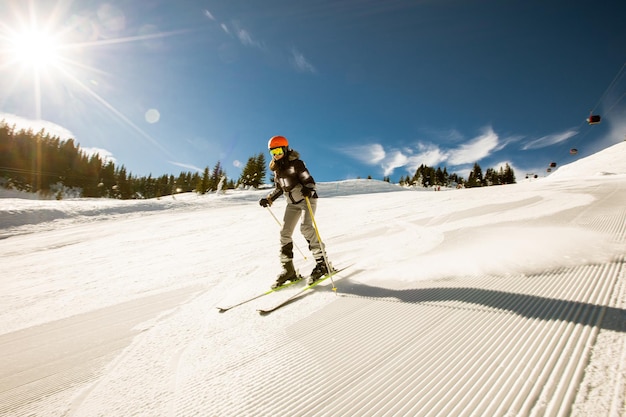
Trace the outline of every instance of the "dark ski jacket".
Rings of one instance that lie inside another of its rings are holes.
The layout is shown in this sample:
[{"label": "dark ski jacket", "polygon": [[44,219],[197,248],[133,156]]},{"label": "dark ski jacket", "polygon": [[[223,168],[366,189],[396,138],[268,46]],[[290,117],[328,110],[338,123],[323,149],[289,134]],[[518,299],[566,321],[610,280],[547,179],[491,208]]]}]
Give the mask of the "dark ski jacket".
[{"label": "dark ski jacket", "polygon": [[304,197],[302,193],[302,188],[307,186],[311,191],[311,198],[318,198],[315,187],[316,183],[306,167],[303,161],[299,159],[299,153],[289,148],[285,155],[279,160],[272,160],[269,165],[270,170],[274,172],[275,188],[267,197],[272,203],[285,193],[288,203],[297,204],[303,201]]}]

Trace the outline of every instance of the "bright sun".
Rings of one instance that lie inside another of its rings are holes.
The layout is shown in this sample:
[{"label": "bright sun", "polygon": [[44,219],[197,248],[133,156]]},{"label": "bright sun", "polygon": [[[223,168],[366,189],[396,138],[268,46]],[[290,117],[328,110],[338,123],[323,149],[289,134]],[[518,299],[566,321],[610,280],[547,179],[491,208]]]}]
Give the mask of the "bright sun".
[{"label": "bright sun", "polygon": [[41,69],[45,67],[58,64],[59,56],[59,43],[55,37],[42,31],[34,29],[29,29],[15,34],[10,41],[10,51],[13,59],[27,66]]}]

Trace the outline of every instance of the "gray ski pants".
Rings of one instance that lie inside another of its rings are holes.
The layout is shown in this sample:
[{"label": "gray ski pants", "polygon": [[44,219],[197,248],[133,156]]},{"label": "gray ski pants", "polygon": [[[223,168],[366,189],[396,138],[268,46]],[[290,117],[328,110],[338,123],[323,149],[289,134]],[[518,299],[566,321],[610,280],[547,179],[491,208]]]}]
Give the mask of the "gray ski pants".
[{"label": "gray ski pants", "polygon": [[[283,226],[280,233],[280,238],[281,248],[280,257],[282,264],[293,260],[293,241],[292,237],[296,226],[302,214],[305,213],[300,227],[300,231],[307,241],[311,252],[316,261],[323,259],[322,248],[321,244],[318,239],[313,224],[305,199],[297,204],[288,203],[285,210],[283,221]],[[309,199],[313,213],[315,213],[317,204],[317,199]]]}]

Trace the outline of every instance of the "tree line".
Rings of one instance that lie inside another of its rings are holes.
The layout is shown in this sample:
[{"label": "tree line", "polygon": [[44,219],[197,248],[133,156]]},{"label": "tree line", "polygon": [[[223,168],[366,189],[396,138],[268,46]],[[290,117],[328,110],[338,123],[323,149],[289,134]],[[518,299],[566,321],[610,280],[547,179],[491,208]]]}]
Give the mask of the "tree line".
[{"label": "tree line", "polygon": [[422,164],[417,169],[413,176],[407,176],[400,179],[400,185],[426,187],[434,186],[455,187],[463,187],[467,188],[496,185],[508,184],[512,184],[516,183],[514,171],[508,163],[498,169],[488,168],[483,175],[482,169],[478,163],[475,163],[466,181],[455,173],[449,174],[446,167],[443,168],[439,167],[435,168]]},{"label": "tree line", "polygon": [[137,176],[128,171],[124,165],[116,166],[112,161],[103,159],[99,154],[88,155],[71,139],[63,140],[42,130],[36,133],[31,130],[18,130],[13,126],[9,126],[3,119],[0,123],[0,183],[3,187],[32,193],[55,194],[61,199],[67,190],[77,191],[80,197],[102,197],[122,199],[155,198],[183,192],[195,192],[203,194],[213,191],[231,189],[241,186],[257,187],[265,182],[265,155],[261,153],[249,159],[238,181],[229,178],[219,160],[211,170],[207,166],[203,172],[182,172],[177,176],[171,175],[151,176]]},{"label": "tree line", "polygon": [[[258,188],[265,183],[267,161],[263,152],[249,158],[237,181],[229,178],[219,160],[211,170],[207,165],[203,172],[182,172],[177,176],[164,174],[158,177],[133,175],[124,165],[116,166],[112,161],[103,159],[99,154],[87,154],[71,139],[63,140],[42,130],[36,133],[31,130],[18,129],[0,120],[0,186],[21,191],[56,195],[58,199],[70,193],[80,197],[131,199],[144,199],[161,197],[183,192],[194,192],[203,194],[214,191],[247,187]],[[515,176],[511,167],[507,164],[497,170],[492,168],[487,169],[483,175],[482,169],[476,162],[466,181],[456,174],[449,174],[446,167],[433,168],[422,164],[413,175],[400,179],[400,185],[425,187],[434,186],[473,187],[516,183]],[[390,182],[389,176],[383,180]]]}]

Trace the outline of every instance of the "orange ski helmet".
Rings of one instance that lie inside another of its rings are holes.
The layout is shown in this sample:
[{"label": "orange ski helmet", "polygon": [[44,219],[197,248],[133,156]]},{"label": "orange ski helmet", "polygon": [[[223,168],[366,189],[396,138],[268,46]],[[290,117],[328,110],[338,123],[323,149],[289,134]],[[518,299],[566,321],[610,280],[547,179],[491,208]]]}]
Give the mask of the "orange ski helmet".
[{"label": "orange ski helmet", "polygon": [[288,140],[283,136],[273,136],[268,142],[268,149],[272,149],[282,147],[288,147]]}]

